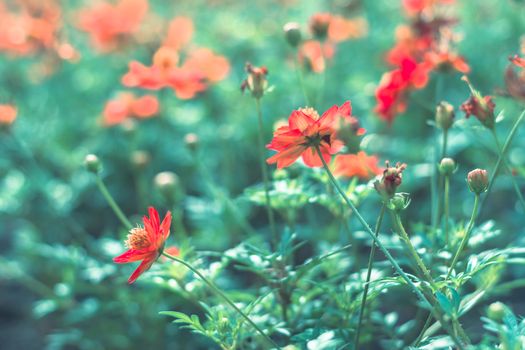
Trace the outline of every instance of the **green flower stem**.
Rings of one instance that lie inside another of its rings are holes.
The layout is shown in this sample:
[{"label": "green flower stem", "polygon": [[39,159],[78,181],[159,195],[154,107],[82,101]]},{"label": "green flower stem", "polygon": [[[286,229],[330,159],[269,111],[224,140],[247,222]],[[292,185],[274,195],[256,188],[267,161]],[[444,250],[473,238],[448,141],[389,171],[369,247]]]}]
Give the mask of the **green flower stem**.
[{"label": "green flower stem", "polygon": [[301,63],[299,61],[298,57],[298,53],[296,50],[295,55],[295,68],[300,86],[302,91],[305,102],[308,107],[310,103],[306,89],[303,76]]},{"label": "green flower stem", "polygon": [[399,265],[390,253],[376,236],[368,224],[348,197],[339,184],[331,172],[323,157],[318,145],[315,146],[318,155],[323,163],[324,168],[335,188],[340,194],[374,242],[386,257],[396,271],[400,276],[420,299],[433,313],[443,327],[449,334],[453,341],[460,350],[464,349],[463,343],[458,339],[445,322],[440,310],[436,306],[435,308],[417,287]]},{"label": "green flower stem", "polygon": [[445,245],[448,249],[449,245],[449,204],[450,182],[450,177],[447,173],[444,176],[444,225],[445,241]]},{"label": "green flower stem", "polygon": [[512,170],[506,160],[506,158],[496,133],[494,129],[491,129],[497,148],[499,155],[498,159],[501,159],[501,161],[508,172],[511,178],[515,192],[525,212],[525,201],[521,193],[521,191],[517,183],[515,178],[512,173]]},{"label": "green flower stem", "polygon": [[99,189],[102,194],[111,208],[124,226],[130,231],[133,227],[133,226],[124,214],[112,196],[108,190],[99,174],[96,174],[96,182]]},{"label": "green flower stem", "polygon": [[476,194],[475,196],[473,208],[470,220],[469,222],[463,238],[454,256],[448,272],[446,278],[449,279],[461,253],[467,244],[478,214],[479,202],[480,195]]},{"label": "green flower stem", "polygon": [[442,146],[441,159],[445,158],[447,153],[448,139],[448,130],[444,129],[442,134],[443,136],[442,142]]},{"label": "green flower stem", "polygon": [[259,147],[259,152],[260,164],[263,177],[264,187],[265,191],[266,209],[272,235],[273,241],[273,245],[277,246],[279,239],[278,234],[276,229],[274,213],[272,209],[271,203],[270,192],[270,185],[268,172],[267,165],[265,161],[264,131],[262,113],[261,107],[260,98],[255,98],[258,119],[259,133],[258,131]]},{"label": "green flower stem", "polygon": [[[355,338],[355,344],[354,348],[359,350],[359,340],[362,323],[363,318],[365,310],[370,281],[374,258],[376,245],[372,243],[369,256],[366,280],[364,287],[362,300],[360,310],[357,328]],[[381,225],[384,217],[385,209],[385,205],[383,204],[378,218],[376,223],[375,232],[375,236],[378,237]]]},{"label": "green flower stem", "polygon": [[399,236],[404,242],[412,258],[416,263],[421,273],[434,290],[438,289],[429,271],[420,257],[416,250],[412,244],[410,239],[404,227],[400,216],[398,212],[394,210],[390,210],[397,232]]},{"label": "green flower stem", "polygon": [[486,194],[481,206],[482,207],[488,198],[496,178],[497,178],[502,161],[517,131],[519,126],[525,118],[525,109],[520,115],[514,124],[506,139],[504,144],[500,152],[499,151],[499,156],[494,169],[491,176]]},{"label": "green flower stem", "polygon": [[164,252],[161,254],[172,260],[185,266],[195,274],[215,293],[220,297],[230,306],[243,318],[270,344],[277,349],[280,349],[279,345],[278,345],[256,324],[238,307],[235,304],[227,295],[223,292],[210,280],[205,277],[199,270],[195,268],[190,264],[183,260]]}]

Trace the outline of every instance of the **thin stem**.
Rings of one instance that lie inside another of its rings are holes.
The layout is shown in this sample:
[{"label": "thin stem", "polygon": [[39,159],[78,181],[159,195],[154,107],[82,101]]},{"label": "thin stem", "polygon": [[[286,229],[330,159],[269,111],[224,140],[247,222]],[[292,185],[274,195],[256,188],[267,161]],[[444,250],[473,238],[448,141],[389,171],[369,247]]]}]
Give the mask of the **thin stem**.
[{"label": "thin stem", "polygon": [[450,336],[453,341],[460,350],[465,348],[461,342],[450,329],[444,320],[439,308],[433,306],[402,269],[390,253],[374,233],[368,224],[348,197],[341,187],[331,172],[326,162],[323,157],[318,145],[315,146],[317,153],[321,160],[324,168],[330,179],[336,189],[353,212],[368,234],[389,261],[395,270],[421,300],[433,313],[440,323]]},{"label": "thin stem", "polygon": [[525,201],[521,193],[521,191],[517,183],[515,178],[512,173],[512,170],[507,162],[500,143],[496,133],[494,129],[491,129],[497,148],[499,155],[504,166],[508,172],[511,178],[515,192],[525,212]]},{"label": "thin stem", "polygon": [[518,127],[525,118],[525,109],[520,115],[514,124],[509,134],[506,139],[504,144],[500,152],[499,151],[499,156],[492,174],[492,176],[489,182],[488,188],[485,196],[481,206],[483,208],[484,203],[486,202],[490,193],[496,178],[497,178],[502,161],[502,160],[506,153],[518,129]]},{"label": "thin stem", "polygon": [[429,271],[422,260],[412,244],[410,239],[402,223],[400,215],[397,211],[391,210],[392,215],[394,220],[395,226],[397,228],[398,234],[403,241],[404,241],[407,248],[411,256],[416,263],[420,271],[425,278],[436,291],[438,289]]},{"label": "thin stem", "polygon": [[430,181],[431,199],[431,209],[430,207],[431,215],[431,227],[435,230],[437,226],[439,213],[439,205],[438,187],[437,164],[437,153],[436,146],[432,144],[431,165],[432,165]]},{"label": "thin stem", "polygon": [[423,339],[425,333],[432,323],[433,318],[432,313],[430,313],[427,318],[423,327],[420,333],[416,339],[413,344],[414,347],[417,347]]},{"label": "thin stem", "polygon": [[102,194],[113,211],[119,219],[124,226],[130,231],[133,227],[133,226],[122,211],[108,190],[99,174],[96,174],[96,182],[99,189]]},{"label": "thin stem", "polygon": [[480,195],[476,194],[475,196],[473,208],[470,220],[463,238],[454,256],[448,272],[446,278],[449,279],[461,253],[465,247],[468,242],[470,235],[475,223],[478,213],[479,201]]},{"label": "thin stem", "polygon": [[168,258],[185,266],[200,278],[208,287],[219,296],[230,306],[242,317],[270,344],[275,348],[280,349],[280,347],[258,326],[239,308],[235,304],[230,298],[215,285],[212,281],[207,279],[201,272],[185,261],[169,254],[165,252],[161,254]]},{"label": "thin stem", "polygon": [[450,182],[450,176],[447,174],[445,174],[444,195],[444,225],[445,241],[445,245],[448,249],[449,245],[449,204]]},{"label": "thin stem", "polygon": [[[376,246],[375,244],[372,244],[370,250],[366,279],[364,287],[362,300],[360,310],[357,328],[355,338],[355,344],[354,348],[357,349],[359,348],[359,340],[362,323],[363,318],[365,310],[370,281],[374,258]],[[375,236],[378,237],[381,225],[384,217],[385,209],[385,205],[383,204],[378,218],[376,223],[375,232]]]},{"label": "thin stem", "polygon": [[298,54],[296,51],[295,56],[295,65],[296,71],[298,78],[299,84],[301,88],[305,102],[307,106],[310,106],[310,103],[306,89],[302,72],[302,68],[298,58]]},{"label": "thin stem", "polygon": [[270,190],[269,177],[268,172],[267,165],[265,161],[264,132],[262,113],[260,101],[260,98],[255,98],[258,119],[259,133],[258,131],[259,147],[259,156],[261,169],[263,177],[265,191],[266,207],[267,214],[272,234],[274,248],[278,243],[279,239],[278,234],[276,228],[274,214],[271,205]]},{"label": "thin stem", "polygon": [[443,131],[442,136],[443,134],[442,146],[441,159],[445,158],[447,153],[448,137],[448,131],[447,129],[443,129]]}]

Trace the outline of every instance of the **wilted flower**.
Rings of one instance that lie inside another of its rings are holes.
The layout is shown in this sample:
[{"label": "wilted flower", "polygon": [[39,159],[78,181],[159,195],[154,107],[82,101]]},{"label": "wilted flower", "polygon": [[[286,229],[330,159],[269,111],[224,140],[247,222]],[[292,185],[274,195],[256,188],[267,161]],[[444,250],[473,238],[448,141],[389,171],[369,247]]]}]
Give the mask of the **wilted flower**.
[{"label": "wilted flower", "polygon": [[486,191],[488,187],[489,182],[488,173],[485,169],[476,169],[469,172],[467,176],[467,181],[470,191],[478,195]]},{"label": "wilted flower", "polygon": [[266,77],[268,75],[268,71],[265,66],[257,67],[254,66],[250,63],[246,63],[245,69],[247,74],[247,78],[243,82],[241,85],[241,91],[249,90],[254,98],[258,99],[262,97],[264,93],[267,88],[268,84]]},{"label": "wilted flower", "polygon": [[490,129],[494,128],[495,119],[494,112],[495,105],[492,100],[492,96],[482,96],[478,91],[473,88],[469,81],[467,77],[463,77],[463,80],[466,81],[471,91],[471,97],[460,106],[460,109],[465,112],[466,117],[468,118],[473,115],[486,127]]},{"label": "wilted flower", "polygon": [[172,216],[168,210],[161,224],[158,212],[154,207],[149,207],[149,218],[146,216],[143,217],[144,228],[139,226],[130,230],[130,232],[125,243],[128,250],[121,255],[114,258],[113,261],[117,263],[129,263],[142,260],[141,264],[133,273],[128,280],[129,284],[133,283],[140,275],[151,267],[161,254],[164,248],[164,244],[170,233],[170,228]]},{"label": "wilted flower", "polygon": [[316,149],[318,146],[326,163],[330,162],[331,156],[337,152],[342,148],[343,144],[336,136],[337,127],[339,117],[348,118],[351,114],[351,106],[349,100],[339,107],[335,104],[321,116],[312,108],[303,108],[293,111],[288,120],[288,125],[279,127],[274,133],[274,137],[270,144],[266,148],[279,152],[266,161],[270,164],[277,163],[278,168],[286,167],[294,163],[301,155],[305,164],[310,167],[319,167],[323,166],[322,161],[317,153]]},{"label": "wilted flower", "polygon": [[361,179],[367,180],[381,173],[382,169],[378,165],[378,158],[375,156],[369,156],[363,151],[361,151],[356,154],[341,154],[336,156],[334,160],[334,168],[333,172],[335,176],[353,177],[355,176]]},{"label": "wilted flower", "polygon": [[383,197],[387,199],[391,198],[395,195],[397,188],[401,185],[402,181],[402,172],[406,169],[407,165],[403,163],[396,163],[395,167],[391,167],[388,161],[386,161],[386,167],[383,172],[382,178],[374,183],[374,186],[377,192]]}]

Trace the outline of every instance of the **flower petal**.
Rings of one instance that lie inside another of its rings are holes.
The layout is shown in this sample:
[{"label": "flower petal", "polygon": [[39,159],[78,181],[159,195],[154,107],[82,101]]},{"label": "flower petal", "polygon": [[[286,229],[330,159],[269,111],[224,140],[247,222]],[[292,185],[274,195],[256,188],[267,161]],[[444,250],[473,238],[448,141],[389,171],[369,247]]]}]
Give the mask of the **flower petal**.
[{"label": "flower petal", "polygon": [[297,146],[292,146],[287,149],[282,151],[267,159],[267,163],[272,164],[277,162],[277,168],[280,169],[288,166],[294,163],[297,159],[303,152],[306,148],[306,146],[301,145]]},{"label": "flower petal", "polygon": [[120,264],[133,262],[145,259],[155,253],[151,252],[153,251],[143,250],[130,249],[128,250],[122,254],[112,259],[116,263],[120,263]]},{"label": "flower petal", "polygon": [[155,261],[157,257],[157,255],[156,254],[155,258],[147,259],[144,260],[132,274],[128,280],[128,283],[131,284],[136,281],[136,280],[139,276],[150,268]]},{"label": "flower petal", "polygon": [[161,227],[160,227],[162,235],[162,245],[164,242],[168,237],[170,233],[170,227],[172,219],[172,215],[170,211],[168,211],[165,216],[161,224]]}]

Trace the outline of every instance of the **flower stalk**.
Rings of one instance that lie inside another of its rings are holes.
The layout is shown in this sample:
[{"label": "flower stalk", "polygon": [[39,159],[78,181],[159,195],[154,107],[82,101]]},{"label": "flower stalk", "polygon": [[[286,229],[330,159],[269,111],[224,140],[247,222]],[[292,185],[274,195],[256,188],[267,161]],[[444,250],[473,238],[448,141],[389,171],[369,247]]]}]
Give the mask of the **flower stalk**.
[{"label": "flower stalk", "polygon": [[126,228],[126,229],[130,230],[134,227],[122,211],[107,188],[99,174],[96,174],[96,181],[98,188],[115,214],[121,222]]}]

